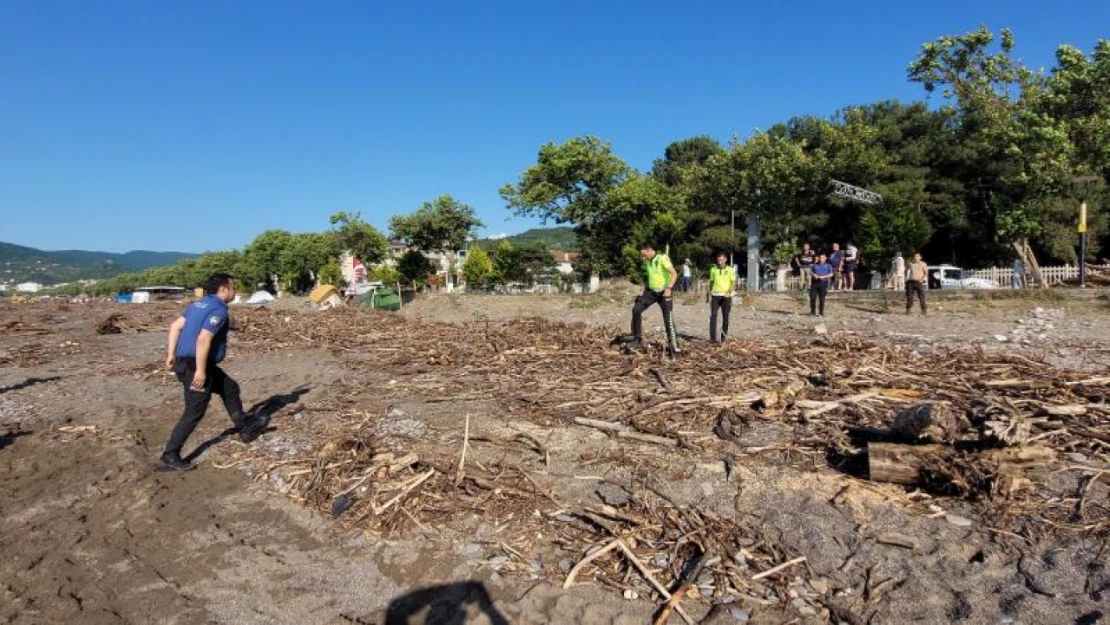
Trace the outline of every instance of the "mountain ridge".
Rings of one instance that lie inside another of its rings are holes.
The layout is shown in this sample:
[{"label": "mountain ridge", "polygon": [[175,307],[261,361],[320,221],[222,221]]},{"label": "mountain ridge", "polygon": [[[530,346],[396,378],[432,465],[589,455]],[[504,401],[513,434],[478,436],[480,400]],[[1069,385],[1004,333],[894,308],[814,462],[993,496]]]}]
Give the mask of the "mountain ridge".
[{"label": "mountain ridge", "polygon": [[140,271],[153,267],[173,265],[185,259],[198,257],[197,253],[167,252],[147,250],[136,250],[120,253],[85,250],[46,250],[0,241],[0,283],[15,284],[25,282],[36,282],[46,285],[56,284],[75,280],[108,278],[120,273]]}]

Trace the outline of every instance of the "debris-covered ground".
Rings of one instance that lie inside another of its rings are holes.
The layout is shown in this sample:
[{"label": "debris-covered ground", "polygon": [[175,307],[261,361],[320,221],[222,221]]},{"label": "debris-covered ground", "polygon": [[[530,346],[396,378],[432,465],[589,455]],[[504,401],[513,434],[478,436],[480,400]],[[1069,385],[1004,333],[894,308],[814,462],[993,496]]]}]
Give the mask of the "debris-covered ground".
[{"label": "debris-covered ground", "polygon": [[[217,402],[193,440],[200,469],[186,476],[152,473],[152,463],[180,408],[180,385],[159,368],[166,326],[177,306],[0,305],[0,471],[0,546],[5,554],[0,617],[12,622],[329,623],[479,622],[720,623],[844,622],[1101,623],[1110,592],[1110,428],[1109,309],[1100,298],[966,299],[933,302],[930,317],[897,315],[899,300],[835,297],[827,318],[810,320],[798,297],[758,297],[734,309],[731,339],[721,346],[705,342],[707,307],[691,295],[676,307],[684,354],[672,362],[656,344],[635,352],[611,341],[627,325],[626,293],[582,297],[432,297],[397,314],[307,310],[279,305],[270,310],[236,309],[229,370],[273,427],[249,447],[222,430],[229,423]],[[659,313],[648,311],[649,334]]]}]

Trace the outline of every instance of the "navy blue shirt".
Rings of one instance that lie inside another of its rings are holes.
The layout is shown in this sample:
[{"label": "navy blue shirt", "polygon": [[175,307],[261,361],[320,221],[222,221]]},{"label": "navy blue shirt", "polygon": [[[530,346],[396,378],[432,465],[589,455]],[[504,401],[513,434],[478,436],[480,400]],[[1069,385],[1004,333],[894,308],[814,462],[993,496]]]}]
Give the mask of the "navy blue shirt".
[{"label": "navy blue shirt", "polygon": [[185,325],[179,338],[175,354],[176,358],[195,358],[197,340],[202,330],[207,330],[215,334],[210,348],[209,361],[213,363],[221,362],[226,354],[229,312],[226,304],[217,295],[209,295],[188,306],[182,314],[185,319]]},{"label": "navy blue shirt", "polygon": [[827,263],[818,263],[813,266],[812,270],[814,278],[819,279],[828,279],[833,276],[834,272],[832,265],[826,262]]},{"label": "navy blue shirt", "polygon": [[832,252],[828,257],[829,262],[834,269],[840,266],[844,258],[843,251],[837,250]]}]

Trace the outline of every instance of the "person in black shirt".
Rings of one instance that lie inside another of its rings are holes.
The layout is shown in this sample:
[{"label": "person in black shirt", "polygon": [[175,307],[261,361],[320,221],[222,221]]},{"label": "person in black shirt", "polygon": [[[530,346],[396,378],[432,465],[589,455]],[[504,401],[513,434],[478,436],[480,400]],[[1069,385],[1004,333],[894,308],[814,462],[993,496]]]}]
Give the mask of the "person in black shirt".
[{"label": "person in black shirt", "polygon": [[804,291],[808,290],[811,284],[812,276],[812,268],[816,261],[816,256],[809,243],[805,243],[800,253],[795,256],[795,265],[799,270],[800,284],[800,288]]}]

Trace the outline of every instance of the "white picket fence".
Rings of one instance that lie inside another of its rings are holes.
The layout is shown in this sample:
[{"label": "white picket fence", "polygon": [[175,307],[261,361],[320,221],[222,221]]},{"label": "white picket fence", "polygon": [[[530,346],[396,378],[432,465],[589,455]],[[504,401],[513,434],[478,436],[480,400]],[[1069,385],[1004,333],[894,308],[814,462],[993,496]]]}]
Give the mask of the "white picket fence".
[{"label": "white picket fence", "polygon": [[[1012,268],[991,268],[975,270],[965,270],[964,278],[975,278],[987,280],[996,284],[1000,287],[1009,288],[1014,287],[1017,276]],[[1079,266],[1065,265],[1064,266],[1042,267],[1040,269],[1046,283],[1051,286],[1079,279]],[[1093,272],[1104,274],[1110,272],[1110,265],[1093,265],[1087,264],[1088,276]],[[1030,272],[1026,272],[1026,280],[1029,284],[1023,286],[1035,286],[1035,280]],[[1020,283],[1015,286],[1022,286]]]}]

